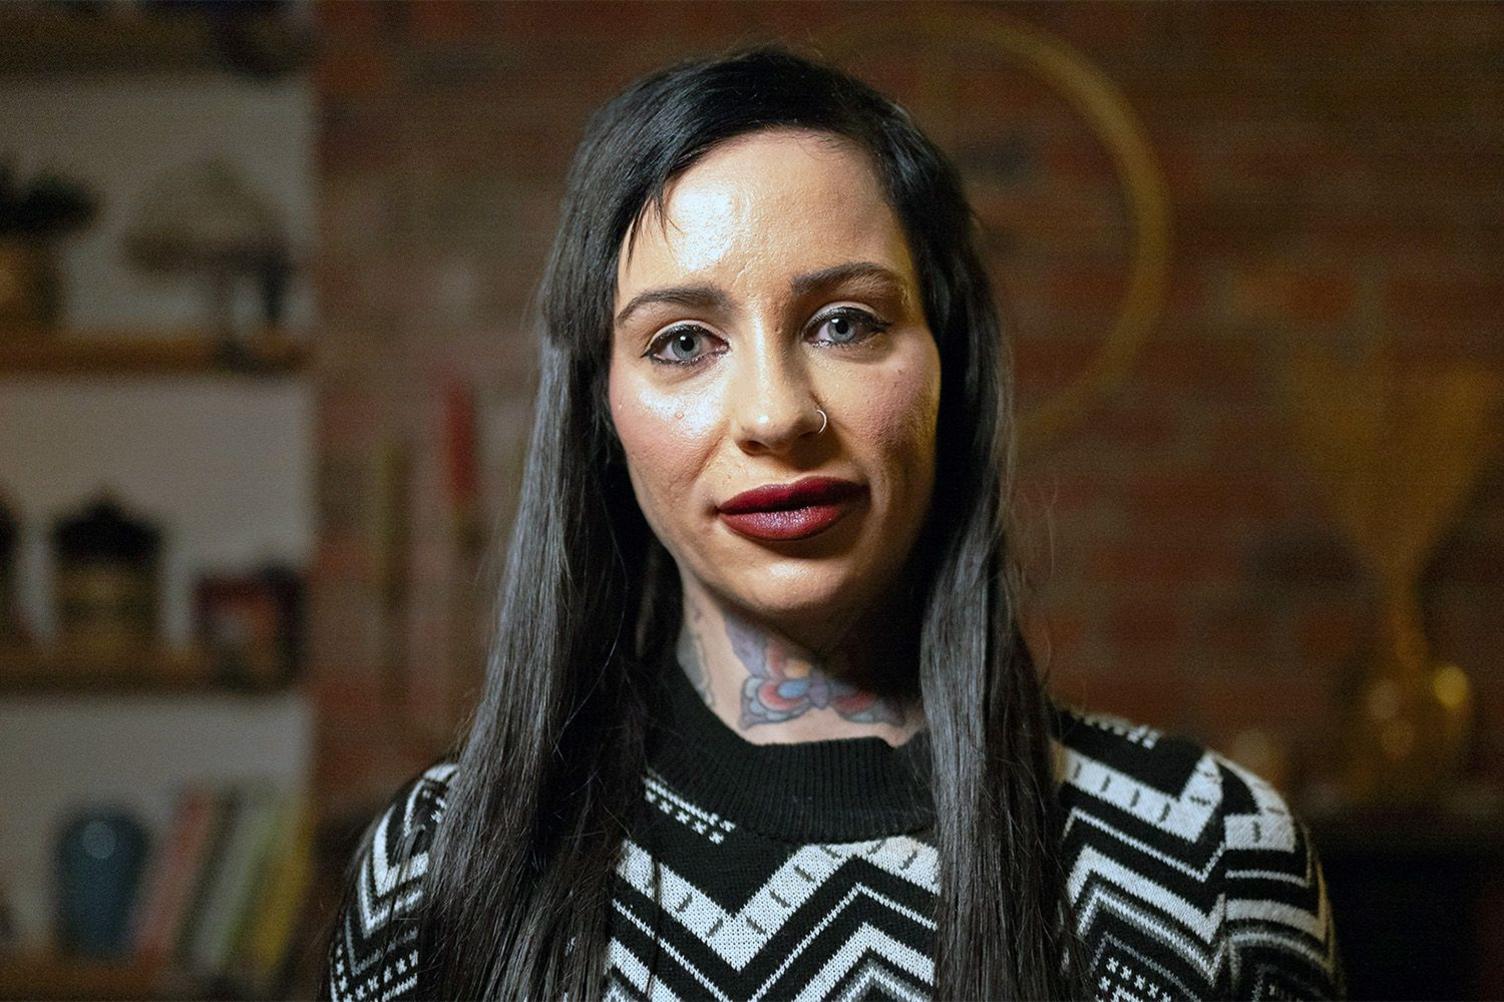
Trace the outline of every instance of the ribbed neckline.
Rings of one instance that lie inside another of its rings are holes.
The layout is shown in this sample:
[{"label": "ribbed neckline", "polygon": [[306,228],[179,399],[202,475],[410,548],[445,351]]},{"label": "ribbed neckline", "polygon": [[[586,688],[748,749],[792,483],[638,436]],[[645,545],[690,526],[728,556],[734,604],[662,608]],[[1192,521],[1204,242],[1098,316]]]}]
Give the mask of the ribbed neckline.
[{"label": "ribbed neckline", "polygon": [[698,804],[752,831],[787,842],[846,842],[922,830],[933,825],[934,815],[930,789],[930,742],[926,731],[895,748],[878,737],[843,738],[786,744],[752,744],[723,722],[695,691],[670,648],[661,664],[648,761],[670,786]]}]

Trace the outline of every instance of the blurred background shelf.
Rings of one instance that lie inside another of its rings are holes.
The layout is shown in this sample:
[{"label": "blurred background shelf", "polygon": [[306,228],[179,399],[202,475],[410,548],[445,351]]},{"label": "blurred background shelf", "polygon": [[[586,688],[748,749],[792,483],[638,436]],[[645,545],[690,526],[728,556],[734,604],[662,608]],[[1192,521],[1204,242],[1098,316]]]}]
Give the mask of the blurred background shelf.
[{"label": "blurred background shelf", "polygon": [[307,25],[285,16],[286,12],[265,4],[204,5],[182,3],[135,8],[122,4],[68,4],[57,2],[13,2],[0,4],[0,77],[119,74],[200,74],[232,71],[260,77],[280,76],[298,69],[306,62],[310,49]]},{"label": "blurred background shelf", "polygon": [[130,332],[92,331],[73,333],[40,334],[0,332],[0,375],[75,376],[200,374],[242,376],[286,376],[303,370],[308,357],[307,344],[277,331],[269,331],[232,345],[205,332],[182,331],[150,336]]},{"label": "blurred background shelf", "polygon": [[202,986],[182,973],[164,969],[160,966],[125,959],[117,961],[91,960],[52,954],[9,956],[0,955],[0,999],[68,1000],[73,999],[148,999],[193,997]]},{"label": "blurred background shelf", "polygon": [[0,66],[6,76],[61,73],[209,71],[219,64],[211,23],[205,18],[111,17],[68,10],[64,4],[41,5],[21,3],[0,5]]},{"label": "blurred background shelf", "polygon": [[108,661],[45,649],[0,647],[0,699],[16,696],[214,696],[251,697],[280,694],[294,687],[293,681],[259,683],[226,681],[215,673],[212,654],[199,648],[164,648],[124,655]]},{"label": "blurred background shelf", "polygon": [[[86,227],[53,247],[58,301],[40,320],[18,308],[0,320],[0,494],[21,528],[6,575],[14,602],[0,602],[35,646],[7,646],[17,631],[0,629],[0,731],[0,999],[309,997],[315,976],[304,971],[297,987],[250,989],[219,974],[251,982],[233,960],[210,965],[186,948],[165,964],[93,960],[57,953],[59,836],[74,819],[118,811],[142,825],[152,853],[166,852],[188,796],[211,796],[216,817],[251,826],[275,804],[305,803],[313,793],[315,701],[311,685],[230,683],[221,655],[200,646],[194,592],[200,576],[233,576],[270,563],[305,569],[314,553],[315,392],[310,370],[317,321],[307,266],[319,217],[315,153],[317,110],[306,68],[313,51],[315,9],[307,3],[8,2],[0,3],[0,129],[18,184],[50,171],[84,187],[98,209]],[[60,650],[54,554],[48,528],[87,498],[107,493],[163,528],[155,639],[105,661]],[[265,225],[251,227],[286,253],[207,282],[200,258],[174,267],[144,265],[126,251],[136,220],[166,218],[155,199],[166,191],[182,198],[182,177],[202,178],[212,163],[222,163]],[[294,926],[293,949],[317,938],[328,918],[318,911]],[[277,907],[296,917],[306,910],[307,896],[293,889]],[[203,860],[192,879],[224,880]],[[253,894],[258,915],[275,910]],[[256,792],[258,812],[239,801]],[[225,916],[242,907],[227,896]]]},{"label": "blurred background shelf", "polygon": [[144,693],[200,692],[216,688],[208,672],[209,661],[205,652],[195,648],[157,648],[123,653],[106,659],[60,650],[25,647],[0,647],[0,695],[82,693]]}]

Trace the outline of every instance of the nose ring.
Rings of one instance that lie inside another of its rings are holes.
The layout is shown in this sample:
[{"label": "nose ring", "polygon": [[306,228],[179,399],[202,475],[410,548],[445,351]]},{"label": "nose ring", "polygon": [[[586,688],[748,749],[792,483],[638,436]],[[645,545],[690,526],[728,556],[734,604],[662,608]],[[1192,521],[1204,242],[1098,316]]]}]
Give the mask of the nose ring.
[{"label": "nose ring", "polygon": [[828,416],[824,410],[820,408],[816,408],[822,419],[822,424],[820,428],[817,432],[817,436],[825,431],[828,424]]}]

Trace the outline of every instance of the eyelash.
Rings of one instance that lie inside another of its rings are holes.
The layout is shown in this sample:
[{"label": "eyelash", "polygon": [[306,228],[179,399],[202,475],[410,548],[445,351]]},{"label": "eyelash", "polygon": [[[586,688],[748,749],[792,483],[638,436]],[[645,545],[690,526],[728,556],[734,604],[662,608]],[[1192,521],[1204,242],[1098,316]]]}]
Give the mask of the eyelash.
[{"label": "eyelash", "polygon": [[[823,347],[843,349],[857,347],[873,337],[886,331],[891,325],[865,310],[852,307],[838,307],[819,315],[810,322],[808,330],[816,330],[832,319],[845,318],[869,328],[869,332],[858,338],[844,342],[827,341],[819,342]],[[673,326],[662,332],[652,340],[643,356],[656,364],[682,368],[697,366],[723,352],[709,351],[689,361],[677,361],[659,357],[658,353],[674,338],[685,333],[709,334],[701,325],[687,323]]]}]

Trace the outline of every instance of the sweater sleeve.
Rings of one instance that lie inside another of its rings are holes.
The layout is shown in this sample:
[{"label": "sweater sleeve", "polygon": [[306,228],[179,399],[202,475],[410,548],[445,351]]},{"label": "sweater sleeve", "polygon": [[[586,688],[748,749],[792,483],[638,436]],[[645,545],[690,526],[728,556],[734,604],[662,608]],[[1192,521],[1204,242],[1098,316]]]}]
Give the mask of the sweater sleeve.
[{"label": "sweater sleeve", "polygon": [[1220,996],[1236,999],[1338,999],[1346,997],[1345,978],[1335,936],[1334,921],[1317,852],[1308,831],[1273,787],[1247,770],[1219,756],[1225,791],[1224,844],[1219,865],[1225,901],[1221,944],[1226,953]]},{"label": "sweater sleeve", "polygon": [[432,838],[441,814],[453,765],[440,765],[407,784],[367,829],[351,867],[343,902],[331,934],[322,996],[335,1002],[401,1002],[419,997],[419,915]]}]

